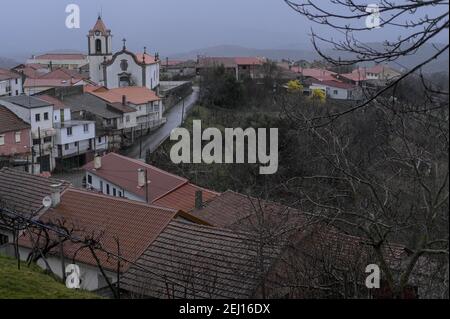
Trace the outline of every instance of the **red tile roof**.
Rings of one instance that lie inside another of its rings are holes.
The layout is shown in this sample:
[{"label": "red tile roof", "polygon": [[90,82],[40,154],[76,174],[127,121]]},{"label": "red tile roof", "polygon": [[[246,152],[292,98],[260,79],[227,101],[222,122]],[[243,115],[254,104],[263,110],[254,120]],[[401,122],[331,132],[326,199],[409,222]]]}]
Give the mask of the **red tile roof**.
[{"label": "red tile roof", "polygon": [[218,66],[222,65],[227,68],[231,68],[235,67],[239,65],[261,65],[265,63],[267,59],[260,57],[204,57],[199,59],[198,65],[201,67],[211,67]]},{"label": "red tile roof", "polygon": [[90,33],[91,35],[97,31],[101,32],[103,36],[104,35],[107,35],[112,31],[108,29],[107,28],[100,16],[99,16],[97,20],[95,25],[94,25],[93,29],[90,30]]},{"label": "red tile roof", "polygon": [[146,199],[145,188],[138,188],[138,169],[146,169],[148,179],[150,183],[148,187],[148,196],[150,203],[171,191],[187,183],[187,180],[178,176],[169,173],[147,164],[138,160],[133,159],[114,153],[110,153],[102,157],[102,169],[94,170],[94,162],[90,162],[83,167],[86,171],[102,178],[130,192],[139,196],[144,199]]},{"label": "red tile roof", "polygon": [[40,96],[35,96],[38,98],[52,104],[53,105],[55,110],[62,109],[66,108],[66,105],[60,100],[52,96],[48,95],[38,95]]},{"label": "red tile roof", "polygon": [[28,88],[37,87],[68,87],[74,85],[78,83],[83,80],[76,79],[72,80],[51,79],[31,78],[27,78],[24,83],[24,87]]},{"label": "red tile roof", "polygon": [[30,125],[26,123],[18,117],[15,114],[5,107],[1,105],[1,100],[0,103],[0,134],[7,132],[18,131],[25,129],[29,129]]},{"label": "red tile roof", "polygon": [[275,221],[286,215],[298,215],[298,211],[279,203],[272,202],[250,197],[231,191],[227,191],[217,196],[205,204],[205,207],[199,210],[195,209],[190,212],[191,215],[206,222],[210,225],[218,227],[230,228],[237,229],[245,224],[249,222],[252,223],[257,211],[262,210],[266,215],[268,219],[273,217]]},{"label": "red tile roof", "polygon": [[352,84],[335,81],[313,81],[312,83],[319,85],[329,86],[330,87],[344,89],[352,89],[356,87],[356,86]]},{"label": "red tile roof", "polygon": [[79,80],[87,77],[85,76],[84,76],[79,73],[75,70],[70,70],[62,68],[57,68],[59,69],[54,70],[39,77],[39,78],[44,79],[51,79],[70,80],[72,79]]},{"label": "red tile roof", "polygon": [[6,69],[0,68],[0,81],[11,79],[17,79],[21,77],[20,74],[17,73],[13,71]]},{"label": "red tile roof", "polygon": [[35,60],[82,60],[86,59],[86,55],[77,53],[49,53],[41,55],[35,57]]},{"label": "red tile roof", "polygon": [[124,95],[127,97],[127,102],[130,102],[136,105],[144,104],[155,101],[159,101],[161,98],[157,96],[155,92],[151,90],[146,87],[124,87],[122,88],[118,88],[106,90],[97,90],[90,92],[92,94],[110,103],[121,103]]},{"label": "red tile roof", "polygon": [[202,191],[202,197],[203,203],[207,202],[219,195],[219,193],[206,189],[200,187],[190,183],[187,183],[174,190],[170,191],[154,201],[153,203],[160,206],[181,210],[185,212],[189,212],[195,208],[195,204],[196,194],[197,191]]},{"label": "red tile roof", "polygon": [[[145,64],[150,65],[150,64],[154,64],[157,62],[158,62],[155,57],[145,53],[145,54],[142,52],[140,52],[135,54],[137,59],[139,63],[144,63],[145,60],[145,63]],[[145,59],[144,58],[145,55]]]},{"label": "red tile roof", "polygon": [[[60,204],[55,208],[48,211],[41,216],[40,220],[57,224],[56,221],[64,221],[67,227],[73,227],[77,230],[72,236],[82,239],[88,236],[94,237],[98,236],[103,249],[112,253],[117,253],[117,245],[114,238],[119,238],[121,255],[124,259],[134,262],[159,235],[177,214],[175,210],[150,205],[121,198],[115,198],[69,187],[62,195]],[[76,256],[76,261],[96,266],[95,260],[88,249],[81,249]],[[109,258],[106,253],[97,252],[103,267],[110,270],[115,270],[118,262],[113,258]],[[80,244],[64,242],[64,254],[69,258],[73,258],[75,251],[80,248]],[[30,247],[30,241],[28,236],[23,236],[20,240],[21,245]],[[131,264],[122,261],[122,271],[126,271]]]}]

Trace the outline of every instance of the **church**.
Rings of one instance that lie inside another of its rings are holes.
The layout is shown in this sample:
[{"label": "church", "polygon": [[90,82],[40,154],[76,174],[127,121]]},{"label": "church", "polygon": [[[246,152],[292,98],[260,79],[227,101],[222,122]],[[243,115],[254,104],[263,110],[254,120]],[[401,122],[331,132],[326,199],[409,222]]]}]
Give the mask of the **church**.
[{"label": "church", "polygon": [[133,86],[146,87],[156,92],[159,92],[160,64],[160,60],[158,54],[154,56],[148,55],[145,48],[143,53],[134,53],[126,49],[126,41],[124,38],[122,50],[113,54],[112,51],[112,37],[111,30],[108,29],[99,15],[95,26],[89,31],[88,38],[88,45],[89,65],[90,79],[94,82],[109,89],[119,88]]}]

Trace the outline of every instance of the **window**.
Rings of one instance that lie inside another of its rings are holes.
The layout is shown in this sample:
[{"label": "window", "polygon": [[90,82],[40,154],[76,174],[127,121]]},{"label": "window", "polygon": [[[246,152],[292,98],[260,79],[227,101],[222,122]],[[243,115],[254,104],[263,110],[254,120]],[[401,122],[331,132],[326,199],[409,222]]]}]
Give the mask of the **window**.
[{"label": "window", "polygon": [[33,145],[39,145],[40,143],[40,139],[33,139]]},{"label": "window", "polygon": [[77,142],[74,143],[75,147],[78,147],[79,143]]},{"label": "window", "polygon": [[333,93],[334,95],[338,95],[338,90],[334,90]]},{"label": "window", "polygon": [[89,124],[84,124],[83,127],[85,133],[88,132],[89,132]]},{"label": "window", "polygon": [[43,139],[44,143],[51,143],[52,142],[52,138],[50,137],[46,137]]},{"label": "window", "polygon": [[9,239],[8,236],[4,235],[5,234],[0,234],[0,246],[8,243]]},{"label": "window", "polygon": [[65,150],[69,150],[69,144],[65,144],[65,146],[64,144]]},{"label": "window", "polygon": [[92,176],[88,174],[87,178],[88,180],[88,184],[92,185]]},{"label": "window", "polygon": [[130,122],[130,117],[128,114],[126,117],[126,122]]},{"label": "window", "polygon": [[15,82],[16,86],[18,83],[18,79],[16,77]]},{"label": "window", "polygon": [[4,145],[5,143],[5,135],[0,135],[0,145]]},{"label": "window", "polygon": [[113,196],[117,196],[117,192],[115,188],[113,188]]},{"label": "window", "polygon": [[68,128],[67,129],[67,136],[72,136],[72,128],[70,127]]},{"label": "window", "polygon": [[44,120],[48,120],[49,118],[49,114],[50,113],[46,112],[44,114]]},{"label": "window", "polygon": [[120,191],[118,192],[119,196],[119,197],[123,197],[123,195],[122,191]]},{"label": "window", "polygon": [[16,97],[17,96],[19,95],[19,91],[17,89],[15,92]]},{"label": "window", "polygon": [[102,193],[103,191],[103,181],[100,181],[100,189]]},{"label": "window", "polygon": [[98,143],[102,143],[102,137],[98,137]]},{"label": "window", "polygon": [[106,192],[109,196],[110,194],[110,185],[108,184],[106,184]]},{"label": "window", "polygon": [[102,43],[100,39],[98,39],[95,41],[95,45],[96,53],[99,54],[102,52]]},{"label": "window", "polygon": [[35,114],[35,120],[36,122],[40,122],[40,114]]},{"label": "window", "polygon": [[21,132],[15,132],[15,141],[16,143],[20,143],[21,141]]}]

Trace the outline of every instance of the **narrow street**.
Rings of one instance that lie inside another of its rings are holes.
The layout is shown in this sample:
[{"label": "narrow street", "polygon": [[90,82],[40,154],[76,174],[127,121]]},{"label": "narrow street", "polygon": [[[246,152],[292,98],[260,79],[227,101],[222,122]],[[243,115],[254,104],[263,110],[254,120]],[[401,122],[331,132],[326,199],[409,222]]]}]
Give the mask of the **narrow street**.
[{"label": "narrow street", "polygon": [[[147,150],[154,151],[169,137],[172,130],[180,126],[182,121],[183,101],[182,101],[170,109],[166,114],[167,122],[161,127],[150,135],[144,137],[142,141],[142,151],[140,155],[140,141],[136,140],[135,144],[121,153],[126,156],[137,159],[144,159]],[[189,96],[185,98],[184,102],[185,116],[190,111],[197,101],[199,93],[199,87],[193,87],[193,93]]]}]

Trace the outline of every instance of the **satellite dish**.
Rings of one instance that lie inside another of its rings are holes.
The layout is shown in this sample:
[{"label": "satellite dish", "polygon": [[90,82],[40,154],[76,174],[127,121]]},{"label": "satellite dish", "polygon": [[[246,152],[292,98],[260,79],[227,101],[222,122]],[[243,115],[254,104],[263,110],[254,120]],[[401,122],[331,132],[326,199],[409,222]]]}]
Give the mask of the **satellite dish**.
[{"label": "satellite dish", "polygon": [[47,208],[51,206],[52,204],[52,200],[50,196],[47,196],[43,198],[42,202],[43,206]]}]

